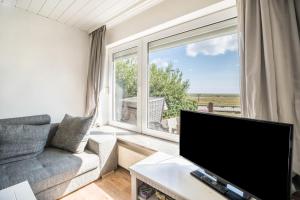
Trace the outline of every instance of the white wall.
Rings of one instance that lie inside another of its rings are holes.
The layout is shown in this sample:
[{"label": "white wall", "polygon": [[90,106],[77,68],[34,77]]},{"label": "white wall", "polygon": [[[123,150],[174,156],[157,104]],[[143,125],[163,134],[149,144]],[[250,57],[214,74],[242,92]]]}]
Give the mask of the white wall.
[{"label": "white wall", "polygon": [[0,118],[12,117],[47,113],[51,115],[53,122],[60,122],[65,113],[76,115],[83,115],[84,113],[86,82],[88,66],[89,44],[89,37],[87,33],[29,13],[15,8],[6,7],[0,5]]},{"label": "white wall", "polygon": [[164,23],[171,20],[182,16],[190,13],[218,2],[223,0],[165,0],[159,4],[121,23],[107,30],[107,44],[110,44],[134,34],[138,33],[153,27]]}]

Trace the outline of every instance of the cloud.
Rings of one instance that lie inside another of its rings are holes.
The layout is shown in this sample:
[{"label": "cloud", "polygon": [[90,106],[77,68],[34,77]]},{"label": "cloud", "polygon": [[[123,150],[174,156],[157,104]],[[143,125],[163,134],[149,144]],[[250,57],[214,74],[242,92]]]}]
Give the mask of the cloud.
[{"label": "cloud", "polygon": [[154,59],[151,61],[151,64],[155,64],[159,67],[167,67],[169,64],[169,62],[164,59],[158,58]]},{"label": "cloud", "polygon": [[224,36],[199,42],[197,43],[190,44],[186,46],[186,55],[191,57],[195,57],[199,54],[214,56],[222,54],[224,54],[228,51],[237,51],[238,47],[237,40],[237,36],[235,35],[227,35],[225,36]]}]

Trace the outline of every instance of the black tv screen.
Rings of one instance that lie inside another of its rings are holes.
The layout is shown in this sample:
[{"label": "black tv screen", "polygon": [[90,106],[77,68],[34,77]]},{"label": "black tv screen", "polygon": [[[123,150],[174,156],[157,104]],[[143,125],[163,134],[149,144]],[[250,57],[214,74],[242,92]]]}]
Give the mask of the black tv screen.
[{"label": "black tv screen", "polygon": [[212,175],[222,181],[234,186],[252,196],[264,200],[285,200],[290,199],[291,169],[293,125],[289,124],[255,120],[241,118],[229,117],[205,113],[201,113],[186,111],[181,111],[180,122],[180,155],[191,161],[203,169],[208,174]]}]

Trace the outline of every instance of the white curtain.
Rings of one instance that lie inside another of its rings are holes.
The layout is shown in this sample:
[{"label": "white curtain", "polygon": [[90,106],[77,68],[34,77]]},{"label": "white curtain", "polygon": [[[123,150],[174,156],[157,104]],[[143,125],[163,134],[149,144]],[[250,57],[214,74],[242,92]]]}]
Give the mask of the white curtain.
[{"label": "white curtain", "polygon": [[300,10],[300,0],[237,0],[240,36],[241,76],[241,92],[242,109],[243,113],[246,117],[276,121],[294,123],[294,155],[293,166],[294,172],[300,174],[300,75],[300,51],[299,28],[300,22],[299,18]]}]

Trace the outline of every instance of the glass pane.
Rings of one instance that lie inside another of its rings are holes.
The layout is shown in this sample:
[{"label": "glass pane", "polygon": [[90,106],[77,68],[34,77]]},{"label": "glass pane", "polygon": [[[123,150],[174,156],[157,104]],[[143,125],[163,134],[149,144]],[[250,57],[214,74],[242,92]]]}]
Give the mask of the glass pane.
[{"label": "glass pane", "polygon": [[205,38],[199,36],[198,39],[194,36],[190,42],[185,38],[182,42],[177,40],[171,44],[164,41],[170,41],[170,38],[162,39],[161,46],[159,44],[160,40],[153,42],[156,44],[149,44],[149,66],[148,70],[149,78],[148,111],[148,128],[174,134],[179,134],[179,118],[180,110],[187,110],[198,111],[237,116],[240,116],[240,112],[239,63],[237,34],[233,32],[220,34],[219,33]]},{"label": "glass pane", "polygon": [[116,53],[113,55],[114,73],[114,120],[120,122],[129,123],[127,124],[137,125],[137,69],[138,71],[137,62],[137,48],[132,48],[127,50]]}]

